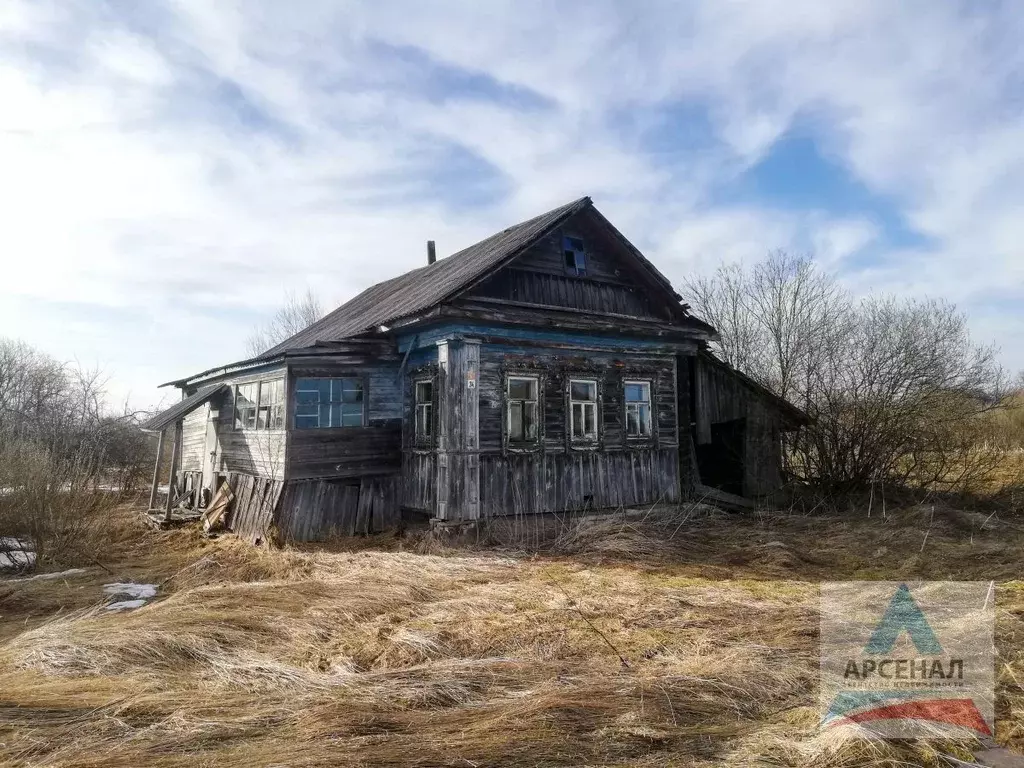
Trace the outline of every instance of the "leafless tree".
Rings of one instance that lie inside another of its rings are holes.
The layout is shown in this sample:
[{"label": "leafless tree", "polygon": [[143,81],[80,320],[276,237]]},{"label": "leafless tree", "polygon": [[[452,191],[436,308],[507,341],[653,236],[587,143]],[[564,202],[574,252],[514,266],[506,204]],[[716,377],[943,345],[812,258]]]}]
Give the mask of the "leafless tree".
[{"label": "leafless tree", "polygon": [[775,250],[754,267],[728,266],[687,286],[691,305],[722,332],[719,350],[724,358],[777,393],[804,408],[815,422],[791,448],[796,467],[807,477],[834,486],[854,486],[881,480],[937,486],[975,479],[989,462],[977,449],[980,414],[1005,406],[1009,383],[992,347],[973,343],[965,315],[953,305],[939,300],[902,300],[887,296],[854,300],[829,276],[818,270],[810,259]]},{"label": "leafless tree", "polygon": [[257,328],[248,338],[246,344],[247,353],[254,357],[264,352],[321,319],[324,315],[322,303],[310,288],[302,296],[289,292],[286,296],[285,304],[275,314],[268,323]]}]

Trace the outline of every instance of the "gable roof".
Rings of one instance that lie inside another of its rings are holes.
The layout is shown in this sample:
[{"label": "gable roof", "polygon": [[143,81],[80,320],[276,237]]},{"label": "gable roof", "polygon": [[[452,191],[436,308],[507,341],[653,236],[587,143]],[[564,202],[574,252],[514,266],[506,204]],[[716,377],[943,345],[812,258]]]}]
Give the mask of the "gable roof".
[{"label": "gable roof", "polygon": [[[258,356],[260,360],[274,357],[290,349],[312,347],[318,342],[342,340],[431,308],[449,299],[524,251],[569,218],[587,209],[593,211],[599,223],[607,228],[610,234],[620,241],[647,274],[676,300],[681,300],[669,281],[594,207],[590,197],[584,197],[499,232],[448,257],[372,286],[320,320]],[[697,318],[687,316],[687,321],[704,331],[715,331]],[[685,314],[685,308],[680,304],[679,311]]]},{"label": "gable roof", "polygon": [[313,346],[317,341],[340,340],[386,324],[390,321],[428,309],[442,302],[487,273],[493,268],[531,245],[552,229],[577,213],[592,205],[590,197],[584,197],[497,233],[448,257],[372,286],[317,322],[263,353],[259,358],[272,357],[290,348]]}]

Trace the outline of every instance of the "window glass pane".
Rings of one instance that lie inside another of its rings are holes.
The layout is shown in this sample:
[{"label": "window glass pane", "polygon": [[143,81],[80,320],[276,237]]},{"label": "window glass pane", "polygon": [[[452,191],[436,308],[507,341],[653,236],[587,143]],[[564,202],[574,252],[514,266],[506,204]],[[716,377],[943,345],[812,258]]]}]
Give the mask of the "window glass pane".
[{"label": "window glass pane", "polygon": [[281,403],[272,407],[270,421],[270,429],[279,430],[284,428],[284,407]]},{"label": "window glass pane", "polygon": [[341,406],[333,405],[319,405],[319,424],[320,428],[328,428],[339,425],[340,417],[339,410]]},{"label": "window glass pane", "polygon": [[319,392],[319,384],[317,380],[308,378],[298,378],[296,381],[296,393],[303,392]]},{"label": "window glass pane", "polygon": [[237,386],[237,394],[236,407],[244,407],[255,404],[257,394],[255,384],[246,384]]},{"label": "window glass pane", "polygon": [[520,402],[509,402],[509,438],[512,440],[525,440],[523,425],[523,404]]},{"label": "window glass pane", "polygon": [[582,404],[574,403],[571,410],[572,430],[572,437],[582,437],[583,420],[582,411],[583,407]]},{"label": "window glass pane", "polygon": [[596,401],[596,383],[583,381],[570,381],[570,396],[572,400],[587,401]]},{"label": "window glass pane", "polygon": [[509,399],[532,400],[536,400],[536,387],[537,383],[535,379],[523,378],[509,378],[508,383],[508,395]]},{"label": "window glass pane", "polygon": [[649,400],[648,389],[648,385],[643,383],[627,383],[625,386],[625,398],[627,402],[637,402]]},{"label": "window glass pane", "polygon": [[260,407],[258,411],[256,427],[258,429],[265,429],[268,427],[269,411],[270,411],[269,407]]},{"label": "window glass pane", "polygon": [[[324,403],[328,403],[332,402],[332,386],[333,380],[329,379],[319,379],[315,380],[319,394],[319,402]],[[340,397],[340,393],[336,394]]]},{"label": "window glass pane", "polygon": [[274,405],[282,401],[283,397],[283,380],[279,379],[268,381],[260,383],[260,405],[265,406]]},{"label": "window glass pane", "polygon": [[295,420],[295,427],[298,429],[308,429],[317,428],[319,425],[319,420],[317,415],[298,415],[297,413]]},{"label": "window glass pane", "polygon": [[340,406],[341,412],[341,419],[340,424],[332,423],[333,426],[362,426],[363,422],[363,409],[360,403],[353,404],[345,403]]},{"label": "window glass pane", "polygon": [[640,434],[646,436],[650,434],[650,407],[647,405],[641,405],[639,408],[639,412]]},{"label": "window glass pane", "polygon": [[246,409],[243,415],[243,427],[246,429],[253,429],[256,425],[256,408],[249,408],[251,409]]},{"label": "window glass pane", "polygon": [[318,418],[319,408],[316,404],[302,404],[296,406],[295,412],[297,417],[299,416],[308,417],[314,417]]},{"label": "window glass pane", "polygon": [[416,403],[428,403],[432,401],[432,382],[418,382],[416,385]]},{"label": "window glass pane", "polygon": [[575,268],[578,273],[584,273],[586,268],[585,261],[585,254],[578,250],[575,254]]},{"label": "window glass pane", "polygon": [[596,407],[588,405],[584,407],[584,434],[588,436],[592,436],[596,435]]},{"label": "window glass pane", "polygon": [[361,403],[363,399],[363,388],[361,379],[340,379],[341,387],[341,401],[347,403]]},{"label": "window glass pane", "polygon": [[523,425],[524,439],[529,440],[535,440],[537,437],[537,427],[536,410],[537,406],[535,402],[526,402],[523,406]]},{"label": "window glass pane", "polygon": [[627,420],[627,433],[633,435],[639,434],[640,429],[639,426],[639,417],[637,409],[633,408],[627,408],[626,416]]},{"label": "window glass pane", "polygon": [[315,404],[319,403],[319,390],[312,390],[314,391],[307,390],[303,391],[297,390],[295,394],[296,405],[307,404]]}]

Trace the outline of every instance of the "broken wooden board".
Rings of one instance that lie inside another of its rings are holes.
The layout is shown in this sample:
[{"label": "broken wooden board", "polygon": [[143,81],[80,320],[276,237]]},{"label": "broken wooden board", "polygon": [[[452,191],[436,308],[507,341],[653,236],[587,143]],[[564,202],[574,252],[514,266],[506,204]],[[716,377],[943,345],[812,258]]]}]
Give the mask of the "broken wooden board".
[{"label": "broken wooden board", "polygon": [[750,499],[723,491],[717,488],[700,484],[694,484],[694,494],[697,500],[731,509],[749,510],[754,508],[754,502]]},{"label": "broken wooden board", "polygon": [[216,527],[223,525],[224,518],[232,503],[235,497],[228,483],[224,482],[220,487],[214,497],[201,517],[203,527],[205,532],[209,532]]}]

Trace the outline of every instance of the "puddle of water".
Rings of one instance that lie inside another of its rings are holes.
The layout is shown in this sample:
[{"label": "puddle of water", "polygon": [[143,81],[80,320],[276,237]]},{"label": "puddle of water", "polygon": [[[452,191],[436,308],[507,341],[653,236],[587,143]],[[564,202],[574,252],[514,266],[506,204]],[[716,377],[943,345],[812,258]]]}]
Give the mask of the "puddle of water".
[{"label": "puddle of water", "polygon": [[113,583],[104,585],[104,591],[106,595],[130,598],[112,602],[106,606],[106,610],[117,612],[136,609],[145,605],[148,600],[156,596],[159,585],[151,584],[127,583]]},{"label": "puddle of water", "polygon": [[36,560],[36,555],[31,542],[13,537],[0,537],[0,570],[14,569],[21,570],[26,569],[34,565]]}]

